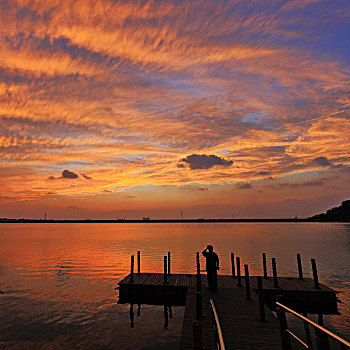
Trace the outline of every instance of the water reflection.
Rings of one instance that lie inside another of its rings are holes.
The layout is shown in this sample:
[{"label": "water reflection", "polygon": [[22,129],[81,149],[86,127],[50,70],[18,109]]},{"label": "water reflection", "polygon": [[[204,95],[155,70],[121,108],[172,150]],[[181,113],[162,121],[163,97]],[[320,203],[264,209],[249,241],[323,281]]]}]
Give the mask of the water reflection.
[{"label": "water reflection", "polygon": [[[230,270],[230,251],[241,257],[241,264],[248,264],[251,275],[262,274],[261,253],[265,252],[270,257],[276,257],[278,262],[278,274],[288,276],[297,276],[296,253],[302,253],[305,277],[311,277],[310,258],[317,258],[320,281],[341,292],[341,316],[325,316],[325,325],[350,339],[350,224],[243,223],[239,224],[44,224],[1,224],[0,243],[0,290],[4,292],[0,299],[0,344],[5,348],[11,343],[12,348],[35,348],[36,345],[59,348],[68,344],[82,349],[97,348],[114,349],[117,343],[119,349],[133,348],[140,349],[147,343],[156,340],[157,344],[168,344],[178,342],[182,320],[180,316],[171,321],[171,308],[163,300],[160,306],[150,306],[144,301],[133,301],[134,307],[142,302],[142,317],[133,319],[141,333],[140,338],[130,334],[130,306],[116,305],[114,288],[119,280],[129,273],[130,255],[139,250],[143,252],[142,269],[146,272],[163,272],[163,255],[172,252],[172,273],[196,273],[195,253],[209,242],[213,244],[221,257],[219,273],[228,274]],[[168,330],[164,331],[165,319],[164,304],[168,306]],[[24,346],[23,341],[31,342]],[[148,248],[152,240],[152,249]]]},{"label": "water reflection", "polygon": [[[164,323],[164,329],[168,329],[169,323],[169,318],[173,318],[172,306],[170,305],[165,304],[163,307]],[[129,311],[130,319],[130,328],[134,328],[135,327],[135,323],[134,321],[135,317],[134,310],[134,304],[130,303]],[[141,304],[137,304],[137,316],[140,317],[141,315]]]}]

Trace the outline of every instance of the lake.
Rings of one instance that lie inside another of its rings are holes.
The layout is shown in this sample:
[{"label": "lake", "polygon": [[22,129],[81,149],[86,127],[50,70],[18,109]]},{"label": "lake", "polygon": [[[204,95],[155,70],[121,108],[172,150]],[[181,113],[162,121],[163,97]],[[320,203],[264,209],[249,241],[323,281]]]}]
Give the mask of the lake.
[{"label": "lake", "polygon": [[172,252],[172,273],[195,273],[196,252],[204,249],[207,244],[212,244],[220,259],[221,274],[230,274],[230,251],[241,257],[241,264],[249,264],[250,275],[262,274],[261,252],[266,252],[271,275],[271,257],[276,257],[279,276],[298,276],[296,254],[301,253],[305,277],[311,277],[311,258],[316,258],[320,282],[341,292],[339,296],[343,304],[339,304],[341,315],[325,316],[325,326],[348,339],[350,338],[350,224],[310,223],[166,223],[62,224],[47,223],[31,224],[0,224],[0,290],[4,292],[0,297],[0,348],[9,349],[100,349],[178,349],[184,307],[173,307],[173,318],[169,319],[168,329],[164,329],[164,310],[162,306],[141,305],[139,317],[134,306],[134,327],[130,328],[130,305],[118,305],[118,292],[115,288],[119,280],[129,273],[131,255],[141,250],[141,272],[163,272],[163,255]]}]

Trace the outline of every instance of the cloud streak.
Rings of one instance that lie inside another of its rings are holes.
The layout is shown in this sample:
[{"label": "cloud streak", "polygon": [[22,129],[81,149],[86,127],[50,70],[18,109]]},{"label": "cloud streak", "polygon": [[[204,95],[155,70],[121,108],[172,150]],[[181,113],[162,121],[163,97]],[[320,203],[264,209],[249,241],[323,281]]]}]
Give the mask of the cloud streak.
[{"label": "cloud streak", "polygon": [[[279,1],[269,4],[254,1],[252,6],[243,1],[211,1],[205,2],[147,1],[141,2],[72,0],[62,1],[24,0],[0,1],[0,170],[11,167],[11,173],[2,184],[7,192],[6,199],[22,201],[46,197],[50,191],[50,177],[58,178],[62,168],[78,176],[60,175],[68,181],[56,181],[58,195],[75,198],[112,194],[135,186],[162,185],[185,186],[195,183],[204,190],[184,191],[180,193],[201,193],[214,203],[222,195],[211,190],[210,186],[264,180],[309,172],[335,172],[337,166],[347,167],[350,162],[348,151],[350,147],[349,52],[343,24],[349,21],[350,6],[346,3],[336,5],[330,2],[298,1]],[[317,178],[299,183],[317,183]],[[253,183],[250,193],[259,190]]]}]

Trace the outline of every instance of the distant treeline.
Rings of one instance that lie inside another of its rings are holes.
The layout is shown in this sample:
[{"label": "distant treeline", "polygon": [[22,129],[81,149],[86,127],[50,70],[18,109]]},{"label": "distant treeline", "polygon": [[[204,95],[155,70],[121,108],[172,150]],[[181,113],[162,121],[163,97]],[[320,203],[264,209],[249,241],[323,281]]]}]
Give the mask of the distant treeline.
[{"label": "distant treeline", "polygon": [[310,218],[312,221],[333,222],[350,222],[350,200],[345,200],[347,201],[343,201],[341,205],[328,210],[324,213],[313,216]]}]

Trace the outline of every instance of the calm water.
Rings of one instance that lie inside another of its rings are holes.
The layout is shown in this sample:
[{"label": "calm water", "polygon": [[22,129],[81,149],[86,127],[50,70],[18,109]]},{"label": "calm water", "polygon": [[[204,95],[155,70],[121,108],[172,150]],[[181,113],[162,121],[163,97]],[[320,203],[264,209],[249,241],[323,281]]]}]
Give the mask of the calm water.
[{"label": "calm water", "polygon": [[0,348],[13,349],[177,349],[181,331],[183,307],[173,308],[173,318],[169,320],[168,330],[164,329],[164,309],[160,307],[142,305],[140,317],[135,306],[134,328],[130,328],[130,305],[117,305],[118,292],[114,290],[119,280],[129,272],[130,255],[141,249],[142,257],[141,271],[162,272],[163,257],[168,251],[172,251],[172,273],[195,273],[195,251],[201,251],[210,242],[221,259],[221,274],[230,274],[230,251],[240,256],[243,264],[249,263],[251,274],[262,274],[261,253],[266,251],[268,258],[276,257],[279,275],[297,276],[296,254],[301,253],[306,277],[311,275],[310,258],[316,258],[320,281],[341,292],[340,298],[344,304],[340,304],[341,316],[325,316],[325,325],[349,339],[350,335],[350,224],[288,223],[203,224],[0,224],[0,289],[6,293],[0,296]]}]

